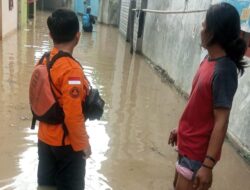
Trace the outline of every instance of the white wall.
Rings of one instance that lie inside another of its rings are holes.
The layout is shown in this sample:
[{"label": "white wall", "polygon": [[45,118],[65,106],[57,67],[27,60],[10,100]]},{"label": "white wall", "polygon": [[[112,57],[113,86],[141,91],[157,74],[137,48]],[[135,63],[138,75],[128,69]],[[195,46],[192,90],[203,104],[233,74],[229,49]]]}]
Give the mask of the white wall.
[{"label": "white wall", "polygon": [[[201,13],[183,14],[168,14],[146,13],[146,17],[145,24],[142,50],[144,55],[153,61],[157,65],[164,69],[174,81],[176,86],[186,92],[190,92],[191,83],[194,73],[196,70],[201,58],[200,35],[201,24],[205,16],[205,12]],[[211,1],[189,0],[187,4],[185,0],[171,1],[173,0],[159,0],[157,1],[148,1],[148,9],[159,10],[176,10],[180,11],[189,10],[196,10],[207,9]]]},{"label": "white wall", "polygon": [[[239,148],[243,150],[242,154],[248,158],[250,161],[250,68],[247,68],[245,74],[241,77],[239,79],[238,89],[235,96],[234,101],[233,108],[231,113],[229,131],[228,129],[229,135],[234,141]],[[250,66],[250,59],[248,62]]]},{"label": "white wall", "polygon": [[113,26],[117,26],[119,25],[120,11],[120,6],[121,0],[101,0],[99,6],[98,22],[106,24],[115,25]]},{"label": "white wall", "polygon": [[2,30],[1,35],[2,38],[6,36],[9,33],[17,29],[17,21],[18,9],[17,0],[13,0],[14,4],[14,6],[12,10],[9,10],[9,1],[7,0],[1,0],[1,13],[0,13],[2,18],[1,21]]},{"label": "white wall", "polygon": [[106,24],[109,24],[108,18],[109,12],[109,0],[105,0],[107,1],[100,1],[100,6],[99,11],[98,22]]}]

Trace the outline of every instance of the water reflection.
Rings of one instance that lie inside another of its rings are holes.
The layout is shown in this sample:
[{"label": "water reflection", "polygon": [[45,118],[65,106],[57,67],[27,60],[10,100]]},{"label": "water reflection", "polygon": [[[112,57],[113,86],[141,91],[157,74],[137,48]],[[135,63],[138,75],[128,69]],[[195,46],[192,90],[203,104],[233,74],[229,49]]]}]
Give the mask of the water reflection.
[{"label": "water reflection", "polygon": [[[88,132],[90,137],[94,137],[95,138],[90,138],[90,142],[92,146],[92,155],[90,159],[88,159],[87,164],[86,189],[93,190],[105,190],[112,189],[108,184],[108,182],[104,175],[98,172],[101,168],[101,163],[108,158],[104,155],[109,148],[108,144],[109,142],[109,138],[106,132],[107,122],[103,121],[87,121],[86,124]],[[19,161],[18,165],[20,170],[19,172],[20,174],[15,177],[11,179],[1,180],[0,183],[1,185],[0,190],[14,189],[21,190],[35,190],[33,189],[42,190],[56,190],[52,187],[37,187],[37,177],[36,177],[38,161],[37,150],[37,130],[33,131],[28,129],[25,133],[28,135],[25,138],[26,142],[25,145],[27,150],[19,155]]]},{"label": "water reflection", "polygon": [[86,125],[87,127],[88,132],[91,138],[90,137],[90,142],[92,149],[92,154],[90,159],[88,160],[87,165],[86,185],[86,189],[91,190],[98,190],[96,189],[104,190],[109,190],[113,189],[108,185],[109,183],[107,179],[100,171],[102,164],[102,162],[106,160],[106,158],[107,160],[106,153],[109,148],[109,137],[106,132],[106,128],[108,125],[108,123],[104,121],[87,121]]},{"label": "water reflection", "polygon": [[11,179],[7,180],[9,182],[5,185],[0,187],[0,190],[14,189],[23,190],[32,190],[36,189],[37,184],[36,183],[36,175],[38,161],[37,154],[37,149],[36,145],[37,139],[37,131],[34,131],[26,130],[26,133],[29,135],[25,138],[26,142],[26,151],[20,154],[19,157],[19,161],[18,165],[20,173],[21,174]]},{"label": "water reflection", "polygon": [[[113,189],[108,185],[108,181],[106,178],[100,171],[102,164],[102,162],[106,160],[107,158],[105,155],[107,151],[109,148],[109,142],[110,138],[107,134],[106,129],[108,126],[108,122],[103,120],[99,121],[98,120],[92,121],[87,120],[86,124],[87,130],[90,137],[90,142],[92,150],[92,154],[90,158],[87,162],[86,171],[87,172],[86,177],[86,189],[91,190],[95,190],[99,189],[102,190],[106,190]],[[97,80],[95,77],[94,68],[90,66],[84,65],[83,66],[85,74],[93,88],[98,88],[101,95],[105,97],[102,90],[104,86],[98,85]],[[107,110],[105,110],[103,118],[104,119],[107,112]],[[85,63],[82,64],[86,64],[86,61]]]}]

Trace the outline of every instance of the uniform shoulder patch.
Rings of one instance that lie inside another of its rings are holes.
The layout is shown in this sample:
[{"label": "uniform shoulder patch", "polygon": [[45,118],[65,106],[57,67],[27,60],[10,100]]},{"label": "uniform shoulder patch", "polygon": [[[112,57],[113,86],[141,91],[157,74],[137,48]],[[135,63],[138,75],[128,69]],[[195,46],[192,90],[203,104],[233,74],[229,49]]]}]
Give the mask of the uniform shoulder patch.
[{"label": "uniform shoulder patch", "polygon": [[78,98],[80,96],[80,92],[79,88],[75,87],[72,87],[69,93],[72,98]]},{"label": "uniform shoulder patch", "polygon": [[80,77],[69,77],[68,80],[68,84],[71,85],[80,85],[81,84],[81,80]]}]

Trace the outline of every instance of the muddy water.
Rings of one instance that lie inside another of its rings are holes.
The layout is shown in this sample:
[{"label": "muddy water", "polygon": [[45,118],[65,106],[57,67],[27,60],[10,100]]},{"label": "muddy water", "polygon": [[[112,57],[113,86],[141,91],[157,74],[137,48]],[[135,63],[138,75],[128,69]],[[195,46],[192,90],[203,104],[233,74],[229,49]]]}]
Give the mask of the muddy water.
[{"label": "muddy water", "polygon": [[[99,88],[106,102],[106,109],[102,121],[87,122],[87,128],[92,146],[93,154],[87,163],[86,190],[171,190],[176,152],[167,145],[167,137],[170,130],[175,127],[185,104],[185,100],[175,92],[175,90],[164,83],[144,60],[139,56],[129,54],[129,46],[119,34],[116,28],[98,25],[92,34],[83,33],[81,40],[74,53],[75,57],[80,60],[85,69],[86,74],[93,85]],[[45,25],[47,13],[38,12],[37,18],[19,31],[10,35],[0,43],[0,131],[0,190],[48,190],[52,188],[37,188],[36,180],[37,164],[36,131],[31,131],[29,127],[31,118],[28,102],[28,85],[32,69],[35,62],[44,52],[49,50],[52,45]],[[225,142],[222,160],[215,169],[214,190],[250,190],[250,168],[236,153],[229,144]]]}]

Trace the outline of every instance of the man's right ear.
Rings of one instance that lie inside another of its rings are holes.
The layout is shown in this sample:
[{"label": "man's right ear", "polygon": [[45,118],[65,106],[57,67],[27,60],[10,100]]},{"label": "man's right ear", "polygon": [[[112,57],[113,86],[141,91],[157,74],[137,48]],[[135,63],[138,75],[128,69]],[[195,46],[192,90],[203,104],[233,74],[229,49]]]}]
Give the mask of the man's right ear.
[{"label": "man's right ear", "polygon": [[81,34],[82,33],[78,32],[77,31],[76,36],[77,44],[79,42]]}]

